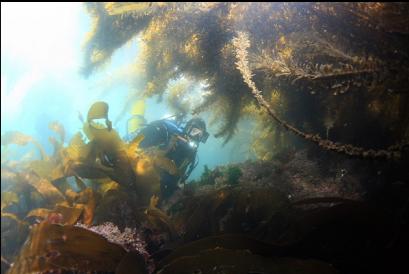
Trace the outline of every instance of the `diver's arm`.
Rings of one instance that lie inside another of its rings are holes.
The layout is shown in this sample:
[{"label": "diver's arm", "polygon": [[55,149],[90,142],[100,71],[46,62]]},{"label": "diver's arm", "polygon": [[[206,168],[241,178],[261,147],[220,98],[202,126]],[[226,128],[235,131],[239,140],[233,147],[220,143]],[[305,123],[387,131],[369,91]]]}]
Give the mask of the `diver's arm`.
[{"label": "diver's arm", "polygon": [[196,167],[198,163],[198,161],[196,161],[196,152],[195,152],[192,158],[193,158],[190,162],[190,163],[187,170],[182,177],[180,181],[181,183],[185,184],[185,182],[192,172]]}]

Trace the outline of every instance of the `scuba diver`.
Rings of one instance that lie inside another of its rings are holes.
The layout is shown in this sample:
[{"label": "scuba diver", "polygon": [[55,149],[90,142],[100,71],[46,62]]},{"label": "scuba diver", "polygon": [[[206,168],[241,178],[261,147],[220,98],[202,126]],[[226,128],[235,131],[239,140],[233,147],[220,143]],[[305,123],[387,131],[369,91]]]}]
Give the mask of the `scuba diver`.
[{"label": "scuba diver", "polygon": [[[143,115],[143,104],[141,103],[132,110],[132,115],[127,124],[127,135],[123,138],[129,143],[137,139],[142,139],[137,147],[154,157],[165,159],[161,162],[165,164],[165,168],[160,168],[159,174],[160,180],[160,197],[166,200],[178,189],[180,184],[184,184],[198,163],[197,156],[197,150],[201,142],[205,143],[209,135],[206,130],[206,123],[201,118],[193,118],[185,123],[183,119],[184,115],[159,120],[146,124]],[[126,144],[112,127],[112,123],[108,118],[108,104],[104,102],[96,102],[90,107],[87,117],[83,127],[83,131],[90,141],[90,153],[86,158],[88,163],[80,164],[76,169],[79,174],[88,177],[92,173],[94,177],[102,177],[106,176],[131,188],[136,179],[135,175],[126,155]]]},{"label": "scuba diver", "polygon": [[180,184],[184,184],[187,179],[198,163],[197,156],[197,151],[199,144],[207,141],[209,134],[206,130],[206,123],[200,118],[193,118],[183,125],[182,117],[174,117],[174,119],[167,118],[151,122],[137,132],[136,138],[141,135],[145,136],[139,145],[142,150],[148,150],[153,147],[157,148],[164,153],[165,157],[173,162],[178,169],[178,173],[173,175],[163,170],[160,175],[161,179],[160,185],[162,198],[167,199],[178,189]]}]

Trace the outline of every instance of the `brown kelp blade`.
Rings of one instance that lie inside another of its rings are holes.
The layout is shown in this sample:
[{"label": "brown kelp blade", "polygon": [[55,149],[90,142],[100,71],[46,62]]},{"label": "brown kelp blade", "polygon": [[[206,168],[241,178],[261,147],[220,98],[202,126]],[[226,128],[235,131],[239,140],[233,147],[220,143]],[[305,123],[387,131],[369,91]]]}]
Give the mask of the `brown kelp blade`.
[{"label": "brown kelp blade", "polygon": [[65,130],[63,125],[57,121],[50,122],[48,127],[59,135],[61,143],[64,143],[65,137]]},{"label": "brown kelp blade", "polygon": [[174,273],[194,273],[195,270],[200,269],[202,273],[214,273],[215,270],[223,271],[222,273],[242,274],[253,273],[270,273],[293,274],[297,273],[306,274],[323,274],[338,273],[333,267],[326,263],[315,260],[303,260],[292,258],[268,258],[258,255],[253,254],[247,250],[234,250],[218,248],[208,250],[204,250],[200,254],[192,256],[185,256],[177,258],[160,270],[161,274]]},{"label": "brown kelp blade", "polygon": [[65,270],[84,272],[99,271],[113,272],[123,257],[127,253],[124,249],[118,245],[109,242],[103,237],[95,233],[82,228],[71,226],[63,226],[44,222],[33,227],[28,240],[22,249],[14,264],[8,273],[10,274],[31,273],[43,273],[48,271]]}]

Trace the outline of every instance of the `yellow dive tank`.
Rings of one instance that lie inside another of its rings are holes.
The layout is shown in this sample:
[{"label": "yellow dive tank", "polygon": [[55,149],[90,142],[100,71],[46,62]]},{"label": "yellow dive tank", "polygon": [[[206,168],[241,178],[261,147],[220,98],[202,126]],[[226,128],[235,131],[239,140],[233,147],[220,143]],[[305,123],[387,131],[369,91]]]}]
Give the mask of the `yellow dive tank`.
[{"label": "yellow dive tank", "polygon": [[127,124],[127,134],[132,134],[134,133],[146,123],[146,121],[144,117],[145,111],[145,101],[142,99],[137,99],[132,105],[130,110],[130,114],[131,118],[128,119]]}]

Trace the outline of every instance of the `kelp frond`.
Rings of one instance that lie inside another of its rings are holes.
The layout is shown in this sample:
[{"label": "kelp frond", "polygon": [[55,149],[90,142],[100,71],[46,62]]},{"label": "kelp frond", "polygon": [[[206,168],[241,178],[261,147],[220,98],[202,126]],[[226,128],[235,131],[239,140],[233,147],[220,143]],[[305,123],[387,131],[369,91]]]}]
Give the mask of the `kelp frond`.
[{"label": "kelp frond", "polygon": [[[402,35],[408,32],[405,15],[409,8],[399,3],[304,3],[300,4],[286,3],[114,3],[105,4],[88,4],[88,8],[95,23],[92,33],[86,43],[85,66],[88,73],[101,66],[113,52],[137,34],[141,37],[141,54],[135,62],[138,73],[135,77],[138,87],[132,88],[132,92],[138,91],[139,95],[164,97],[169,83],[184,76],[197,82],[206,82],[209,94],[199,106],[195,106],[193,110],[196,114],[211,108],[211,112],[224,113],[218,120],[220,127],[215,136],[228,138],[233,137],[237,123],[247,113],[243,110],[255,101],[250,92],[253,88],[251,82],[243,80],[241,72],[236,68],[236,54],[232,39],[238,31],[249,33],[248,41],[252,43],[247,49],[248,53],[246,66],[251,71],[254,84],[261,90],[268,93],[274,89],[287,104],[281,108],[283,119],[300,128],[325,136],[328,129],[328,121],[332,121],[329,135],[344,131],[336,136],[340,142],[349,143],[354,141],[354,146],[361,146],[369,142],[364,138],[349,137],[365,132],[369,124],[374,125],[383,134],[373,134],[369,137],[376,148],[402,140],[409,126],[409,118],[405,109],[408,105],[407,88],[401,84],[405,82],[408,74],[409,54],[406,49],[406,42]],[[270,101],[269,95],[264,94],[265,100]]]}]

